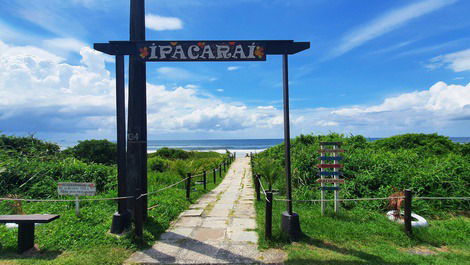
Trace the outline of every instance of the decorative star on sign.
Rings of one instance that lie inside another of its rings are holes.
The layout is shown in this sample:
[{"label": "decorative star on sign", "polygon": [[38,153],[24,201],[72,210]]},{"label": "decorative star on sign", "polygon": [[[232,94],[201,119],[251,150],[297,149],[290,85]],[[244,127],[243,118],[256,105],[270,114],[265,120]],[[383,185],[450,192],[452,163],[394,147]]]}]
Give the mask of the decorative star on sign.
[{"label": "decorative star on sign", "polygon": [[149,54],[148,49],[147,47],[143,47],[145,48],[140,48],[140,56],[142,59],[146,58]]}]

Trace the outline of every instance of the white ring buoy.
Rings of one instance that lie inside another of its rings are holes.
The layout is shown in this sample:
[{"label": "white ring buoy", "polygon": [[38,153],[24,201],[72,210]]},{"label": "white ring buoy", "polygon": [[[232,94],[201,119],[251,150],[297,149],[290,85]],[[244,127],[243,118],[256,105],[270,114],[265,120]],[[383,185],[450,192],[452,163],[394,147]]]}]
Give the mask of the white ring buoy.
[{"label": "white ring buoy", "polygon": [[[418,228],[421,227],[426,227],[429,225],[427,221],[422,217],[414,213],[412,213],[411,216],[414,219],[416,219],[416,221],[412,221],[411,223],[412,227]],[[389,220],[402,224],[404,223],[404,219],[400,218],[395,218],[395,210],[390,210],[392,211],[387,212],[387,216]],[[402,210],[401,215],[403,215],[403,211]]]}]

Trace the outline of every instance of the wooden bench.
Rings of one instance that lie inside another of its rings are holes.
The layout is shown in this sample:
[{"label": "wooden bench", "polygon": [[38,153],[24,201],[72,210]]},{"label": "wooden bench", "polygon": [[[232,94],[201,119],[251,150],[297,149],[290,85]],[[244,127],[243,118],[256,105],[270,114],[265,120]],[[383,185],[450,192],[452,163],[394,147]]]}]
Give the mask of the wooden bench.
[{"label": "wooden bench", "polygon": [[48,223],[60,217],[59,215],[41,214],[34,214],[32,215],[0,215],[0,223],[14,223],[18,224],[18,249],[19,253],[23,252],[34,247],[34,233],[35,223]]}]

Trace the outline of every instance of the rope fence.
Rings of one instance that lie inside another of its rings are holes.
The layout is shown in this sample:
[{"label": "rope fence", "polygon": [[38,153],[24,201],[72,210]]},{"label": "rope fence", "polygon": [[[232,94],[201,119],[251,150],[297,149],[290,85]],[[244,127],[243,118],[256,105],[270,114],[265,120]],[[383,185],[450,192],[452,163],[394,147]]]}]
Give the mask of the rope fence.
[{"label": "rope fence", "polygon": [[[163,191],[173,187],[190,179],[202,176],[204,175],[204,172],[198,174],[187,177],[179,181],[159,189],[154,191],[145,193],[138,196],[126,196],[107,198],[84,198],[79,201],[100,201],[117,200],[132,199],[134,198],[138,200],[146,196],[152,195]],[[76,202],[76,199],[35,199],[13,198],[0,198],[0,201],[11,201],[34,202]],[[218,172],[220,167],[226,162],[220,163],[218,168],[212,169],[214,172]]]}]

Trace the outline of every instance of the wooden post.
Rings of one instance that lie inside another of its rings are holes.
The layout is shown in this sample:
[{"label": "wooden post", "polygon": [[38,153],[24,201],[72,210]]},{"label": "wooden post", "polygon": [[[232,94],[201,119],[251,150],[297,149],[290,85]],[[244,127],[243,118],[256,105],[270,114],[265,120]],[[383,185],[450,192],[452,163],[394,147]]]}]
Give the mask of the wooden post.
[{"label": "wooden post", "polygon": [[260,201],[261,200],[260,191],[260,176],[257,174],[254,175],[255,187],[257,201]]},{"label": "wooden post", "polygon": [[[130,195],[138,196],[142,193],[146,193],[147,189],[147,149],[146,97],[146,66],[144,61],[140,60],[139,55],[129,55],[129,81],[128,112],[127,162],[127,177],[126,186]],[[141,41],[145,40],[145,0],[130,0],[130,41]],[[136,205],[130,205],[129,210],[134,213],[134,220],[137,229],[143,221],[136,218],[145,218],[147,213],[147,196],[138,200],[134,200],[136,204],[143,203],[135,208]],[[136,235],[141,231],[136,230]]]},{"label": "wooden post", "polygon": [[18,226],[18,252],[21,253],[25,251],[34,247],[34,232],[35,228],[34,223],[19,223]]},{"label": "wooden post", "polygon": [[[121,197],[127,196],[126,189],[126,135],[125,130],[126,132],[125,124],[126,126],[125,113],[125,76],[124,55],[116,55],[116,109],[117,131],[117,158],[118,180],[118,196]],[[128,202],[128,200],[118,200],[118,213],[121,215],[126,214],[126,205]]]},{"label": "wooden post", "polygon": [[142,197],[140,198],[138,197],[142,194],[142,190],[138,186],[136,189],[136,195],[137,197],[135,201],[135,218],[134,222],[135,226],[135,236],[141,239],[143,238],[143,228],[144,218],[143,216],[144,212],[142,208],[143,208]]},{"label": "wooden post", "polygon": [[266,191],[266,198],[265,219],[265,238],[267,239],[271,239],[272,237],[272,210],[273,196],[272,191]]},{"label": "wooden post", "polygon": [[190,196],[191,182],[191,173],[187,173],[186,188],[186,197],[189,201],[190,200]]},{"label": "wooden post", "polygon": [[[334,190],[334,210],[336,215],[339,214],[340,207],[339,194],[339,183],[334,183],[334,187],[338,187],[338,189]],[[338,173],[334,175],[334,179],[339,179],[339,173]],[[339,149],[340,148],[336,145],[334,145],[333,148],[333,150]],[[339,171],[338,168],[333,168],[334,173]],[[334,152],[332,157],[336,157],[338,153]],[[338,162],[337,160],[333,160],[333,164],[337,164]]]},{"label": "wooden post", "polygon": [[213,172],[213,181],[215,185],[216,183],[216,170],[214,167]]},{"label": "wooden post", "polygon": [[412,209],[412,194],[411,190],[407,189],[405,191],[405,200],[404,205],[405,203],[404,214],[404,220],[405,230],[408,235],[412,235],[412,224],[411,226],[412,219],[411,215]]},{"label": "wooden post", "polygon": [[222,178],[222,168],[220,164],[219,167],[219,177]]},{"label": "wooden post", "polygon": [[206,190],[206,185],[207,181],[206,176],[206,172],[204,169],[203,176],[203,180],[204,190]]}]

